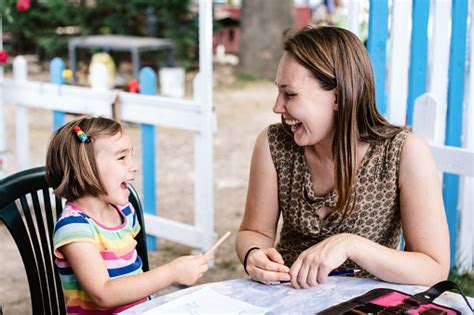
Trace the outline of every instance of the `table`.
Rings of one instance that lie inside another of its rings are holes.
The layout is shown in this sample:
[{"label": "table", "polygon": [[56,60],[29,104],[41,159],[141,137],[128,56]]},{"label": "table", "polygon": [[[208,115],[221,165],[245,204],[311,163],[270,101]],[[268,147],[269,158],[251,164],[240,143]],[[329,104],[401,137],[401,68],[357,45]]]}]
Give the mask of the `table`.
[{"label": "table", "polygon": [[[428,287],[409,285],[400,285],[367,279],[348,277],[339,277],[335,276],[329,278],[327,283],[313,288],[296,290],[288,284],[276,285],[264,285],[250,280],[240,279],[205,284],[174,292],[170,294],[158,297],[120,313],[124,315],[139,314],[160,305],[204,287],[210,288],[221,294],[261,307],[268,307],[272,309],[265,314],[280,314],[284,313],[301,314],[313,314],[362,294],[372,289],[381,287],[394,289],[408,293],[417,293],[425,291]],[[450,292],[446,292],[436,299],[434,303],[453,307],[460,310],[462,314],[472,314],[461,295]],[[474,298],[469,298],[469,302],[474,306]]]},{"label": "table", "polygon": [[173,53],[175,45],[171,40],[167,39],[147,37],[126,36],[122,35],[94,35],[90,36],[74,37],[69,40],[68,46],[70,67],[73,73],[77,70],[76,63],[76,48],[98,48],[107,51],[115,50],[116,51],[131,51],[132,59],[133,76],[138,79],[140,63],[140,52],[164,50],[167,52],[167,66],[174,66],[174,57]]}]

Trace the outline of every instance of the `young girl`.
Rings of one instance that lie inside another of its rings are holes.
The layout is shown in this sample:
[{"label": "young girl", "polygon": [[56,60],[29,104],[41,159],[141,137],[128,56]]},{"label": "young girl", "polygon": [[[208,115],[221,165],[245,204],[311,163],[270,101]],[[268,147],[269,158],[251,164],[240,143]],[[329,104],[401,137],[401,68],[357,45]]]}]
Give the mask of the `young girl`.
[{"label": "young girl", "polygon": [[140,230],[135,211],[128,201],[129,196],[128,183],[135,178],[136,168],[132,159],[133,149],[130,138],[124,131],[119,123],[106,118],[91,118],[85,117],[67,123],[53,135],[47,152],[46,171],[47,180],[54,189],[55,194],[67,200],[65,207],[55,226],[54,235],[54,249],[66,302],[67,314],[109,314],[116,313],[147,300],[149,295],[174,283],[189,285],[195,283],[208,268],[209,255],[183,256],[165,265],[147,272],[142,272],[142,260],[137,254],[135,237]]}]

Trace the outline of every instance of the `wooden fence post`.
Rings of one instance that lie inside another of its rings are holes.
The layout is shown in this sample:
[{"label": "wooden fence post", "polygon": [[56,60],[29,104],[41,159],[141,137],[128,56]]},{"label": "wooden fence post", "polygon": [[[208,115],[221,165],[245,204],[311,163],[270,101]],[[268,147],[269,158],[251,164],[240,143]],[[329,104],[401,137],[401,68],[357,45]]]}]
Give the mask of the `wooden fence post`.
[{"label": "wooden fence post", "polygon": [[[15,118],[16,142],[17,170],[22,170],[26,169],[30,166],[29,155],[30,150],[29,147],[29,130],[28,111],[28,107],[21,103],[17,103],[15,107],[16,113]],[[14,59],[13,64],[13,69],[14,81],[19,84],[27,82],[27,61],[23,56],[19,56]]]},{"label": "wooden fence post", "polygon": [[[144,206],[145,213],[156,215],[157,209],[155,194],[156,190],[155,180],[156,174],[155,159],[156,161],[155,136],[155,125],[141,124],[142,154],[142,163]],[[139,73],[140,94],[149,95],[156,95],[156,73],[150,68],[145,66]],[[147,236],[147,246],[149,250],[156,250],[157,248],[156,238],[152,236]]]},{"label": "wooden fence post", "polygon": [[[60,85],[64,84],[63,72],[65,68],[64,62],[60,57],[54,57],[50,64],[50,82]],[[65,122],[65,113],[60,111],[53,111],[53,129],[56,130],[60,128]]]},{"label": "wooden fence post", "polygon": [[382,115],[386,114],[385,90],[386,60],[386,47],[388,32],[388,0],[370,0],[369,27],[369,34],[367,43],[367,47],[373,66],[375,81],[376,103],[379,111]]},{"label": "wooden fence post", "polygon": [[[467,23],[468,2],[463,0],[454,0],[452,8],[452,32],[450,50],[450,58],[448,84],[448,102],[446,132],[446,145],[461,147],[462,116],[465,74],[465,62]],[[444,185],[443,196],[447,213],[448,222],[450,229],[451,262],[451,266],[454,266],[455,249],[458,214],[459,175],[445,174],[443,181]]]}]

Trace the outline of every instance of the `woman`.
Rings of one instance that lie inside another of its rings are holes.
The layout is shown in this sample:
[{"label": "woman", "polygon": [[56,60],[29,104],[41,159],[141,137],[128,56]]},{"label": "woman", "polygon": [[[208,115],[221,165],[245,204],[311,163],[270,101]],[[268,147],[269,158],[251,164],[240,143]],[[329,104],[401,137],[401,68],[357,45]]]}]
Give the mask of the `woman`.
[{"label": "woman", "polygon": [[[284,52],[278,67],[275,83],[279,92],[272,111],[281,116],[282,122],[268,127],[257,138],[253,153],[245,212],[236,243],[236,251],[251,279],[265,283],[290,280],[294,288],[307,288],[325,282],[330,271],[356,268],[362,270],[358,276],[374,277],[391,282],[430,285],[446,278],[449,270],[449,238],[437,169],[428,146],[423,139],[402,128],[391,125],[378,113],[375,102],[373,72],[366,50],[357,37],[347,30],[330,27],[308,28],[287,33],[283,42]],[[283,219],[279,242],[274,249],[280,212]],[[405,251],[398,251],[402,230],[405,242]]]}]

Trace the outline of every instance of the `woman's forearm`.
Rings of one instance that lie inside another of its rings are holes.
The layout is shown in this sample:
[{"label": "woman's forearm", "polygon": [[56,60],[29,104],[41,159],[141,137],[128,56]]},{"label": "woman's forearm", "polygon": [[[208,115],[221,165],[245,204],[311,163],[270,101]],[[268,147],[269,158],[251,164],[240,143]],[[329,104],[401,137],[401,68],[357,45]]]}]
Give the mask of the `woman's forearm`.
[{"label": "woman's forearm", "polygon": [[274,239],[264,234],[255,231],[245,230],[240,230],[237,235],[236,242],[236,248],[237,254],[241,262],[243,262],[244,257],[248,249],[252,247],[258,247],[263,249],[265,248],[269,248],[274,246]]},{"label": "woman's forearm", "polygon": [[382,280],[390,282],[409,284],[417,284],[430,286],[439,281],[446,280],[449,270],[449,262],[439,262],[428,255],[423,253],[403,251],[388,248],[362,237],[354,235],[349,251],[349,258],[373,275]]}]

